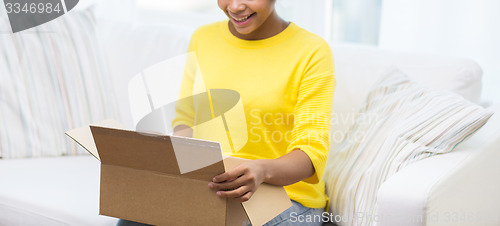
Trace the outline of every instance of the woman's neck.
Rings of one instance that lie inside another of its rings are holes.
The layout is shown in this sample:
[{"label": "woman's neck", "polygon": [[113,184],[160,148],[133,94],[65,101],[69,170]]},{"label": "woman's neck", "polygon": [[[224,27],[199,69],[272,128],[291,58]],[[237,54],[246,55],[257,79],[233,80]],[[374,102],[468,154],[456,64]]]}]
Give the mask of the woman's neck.
[{"label": "woman's neck", "polygon": [[274,11],[259,28],[248,34],[242,34],[238,33],[231,22],[229,22],[229,29],[232,34],[237,37],[241,39],[248,40],[259,40],[269,38],[274,36],[278,34],[284,30],[290,23],[280,18],[275,11]]}]

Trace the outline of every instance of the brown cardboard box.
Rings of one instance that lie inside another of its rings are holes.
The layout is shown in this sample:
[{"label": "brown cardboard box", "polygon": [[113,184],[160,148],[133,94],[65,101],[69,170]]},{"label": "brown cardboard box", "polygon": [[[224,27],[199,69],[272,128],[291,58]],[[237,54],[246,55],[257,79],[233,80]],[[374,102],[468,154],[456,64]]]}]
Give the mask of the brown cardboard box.
[{"label": "brown cardboard box", "polygon": [[250,222],[254,225],[262,225],[282,212],[292,205],[283,187],[266,184],[262,184],[249,201],[242,203],[218,197],[208,186],[213,177],[236,166],[246,160],[232,157],[222,158],[220,147],[220,143],[189,138],[144,133],[127,130],[116,121],[110,120],[101,123],[70,131],[66,133],[96,157],[101,163],[100,214],[149,224],[162,225],[246,225]]}]

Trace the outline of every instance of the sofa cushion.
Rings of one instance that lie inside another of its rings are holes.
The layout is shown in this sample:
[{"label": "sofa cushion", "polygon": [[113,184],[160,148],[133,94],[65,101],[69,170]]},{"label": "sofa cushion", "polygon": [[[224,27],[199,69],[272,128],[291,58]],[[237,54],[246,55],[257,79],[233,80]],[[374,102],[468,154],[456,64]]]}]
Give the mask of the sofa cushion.
[{"label": "sofa cushion", "polygon": [[90,156],[72,156],[48,158],[14,159],[2,160],[0,166],[0,177],[2,181],[0,188],[0,225],[17,226],[33,225],[40,226],[86,225],[99,226],[109,226],[117,224],[116,218],[99,215],[99,185],[100,165],[98,160]]},{"label": "sofa cushion", "polygon": [[64,131],[110,117],[119,118],[114,101],[112,85],[108,75],[106,62],[96,36],[93,14],[90,10],[78,11],[73,10],[61,17],[40,26],[14,34],[10,33],[7,18],[0,18],[0,28],[3,32],[0,36],[0,86],[0,150],[2,158],[67,155],[85,152],[76,148],[75,144],[64,136]]},{"label": "sofa cushion", "polygon": [[343,216],[351,221],[343,222],[352,225],[365,225],[373,219],[355,217],[361,214],[373,217],[375,212],[376,197],[378,189],[384,181],[409,164],[434,155],[448,153],[486,123],[493,113],[478,106],[451,92],[431,89],[418,83],[414,82],[401,72],[397,70],[393,70],[379,83],[370,91],[365,104],[346,138],[332,151],[325,175],[331,210],[336,214]]},{"label": "sofa cushion", "polygon": [[337,84],[333,105],[334,120],[332,126],[332,146],[336,145],[344,138],[346,130],[353,124],[359,110],[363,105],[370,88],[386,74],[387,70],[395,66],[413,80],[421,83],[431,88],[446,90],[459,94],[469,101],[476,103],[480,102],[482,71],[478,64],[469,59],[454,57],[423,54],[386,51],[375,47],[366,47],[357,45],[339,44],[333,44],[332,47],[335,59],[335,65]]}]

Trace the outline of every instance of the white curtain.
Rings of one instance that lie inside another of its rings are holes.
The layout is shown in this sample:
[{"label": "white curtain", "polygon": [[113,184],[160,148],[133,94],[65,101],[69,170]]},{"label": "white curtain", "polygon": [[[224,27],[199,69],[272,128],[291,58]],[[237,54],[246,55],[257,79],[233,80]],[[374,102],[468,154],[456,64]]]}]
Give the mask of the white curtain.
[{"label": "white curtain", "polygon": [[332,0],[332,37],[334,42],[345,42],[358,43],[370,45],[377,45],[378,41],[381,5],[382,0]]},{"label": "white curtain", "polygon": [[331,12],[325,7],[330,0],[278,0],[276,4],[276,9],[279,15],[286,20],[291,21],[295,23],[301,27],[305,29],[321,36],[326,39],[329,32],[327,25],[326,20]]},{"label": "white curtain", "polygon": [[321,36],[329,42],[345,42],[358,43],[372,45],[377,45],[378,41],[381,5],[382,0],[306,0],[277,0],[277,7],[278,13],[284,18],[291,21],[308,30]]},{"label": "white curtain", "polygon": [[415,51],[447,55],[463,56],[477,61],[483,69],[483,100],[488,101],[500,101],[500,0],[383,0],[379,46],[386,49],[409,51]]}]

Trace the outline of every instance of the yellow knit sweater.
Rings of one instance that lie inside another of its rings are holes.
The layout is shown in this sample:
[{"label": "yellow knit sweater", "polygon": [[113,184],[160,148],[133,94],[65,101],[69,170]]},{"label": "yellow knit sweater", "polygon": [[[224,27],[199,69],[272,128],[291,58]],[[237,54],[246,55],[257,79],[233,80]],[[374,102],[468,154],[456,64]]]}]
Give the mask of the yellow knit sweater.
[{"label": "yellow knit sweater", "polygon": [[[192,36],[189,49],[195,53],[206,90],[223,89],[233,90],[238,93],[242,107],[240,120],[230,116],[225,116],[225,126],[205,126],[195,127],[194,137],[219,141],[222,145],[224,154],[250,159],[275,159],[295,149],[303,150],[310,158],[316,173],[307,179],[285,187],[289,197],[305,206],[313,208],[324,208],[327,202],[322,178],[329,151],[329,136],[332,100],[336,82],[334,75],[333,61],[331,51],[328,45],[322,38],[303,29],[292,23],[282,32],[272,37],[261,40],[243,40],[232,35],[228,28],[228,20],[199,27]],[[173,123],[174,127],[181,124],[193,126],[195,112],[199,107],[177,105],[177,117]],[[193,81],[185,78],[182,85],[181,96],[188,96],[193,93]],[[217,117],[212,108],[212,117]],[[238,146],[242,139],[242,135],[245,142]],[[233,132],[244,127],[243,131]]]}]

